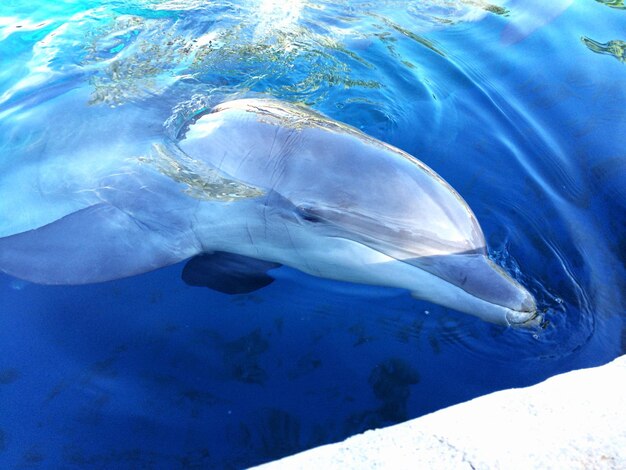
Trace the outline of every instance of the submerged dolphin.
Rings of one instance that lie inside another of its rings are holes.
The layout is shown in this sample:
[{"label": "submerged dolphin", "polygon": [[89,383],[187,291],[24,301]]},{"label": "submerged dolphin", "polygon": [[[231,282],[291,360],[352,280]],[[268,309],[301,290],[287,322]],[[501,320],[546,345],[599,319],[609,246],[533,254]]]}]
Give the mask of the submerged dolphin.
[{"label": "submerged dolphin", "polygon": [[476,218],[462,198],[434,172],[409,154],[306,108],[274,100],[246,99],[225,102],[198,116],[181,129],[176,139],[155,144],[148,154],[120,160],[120,168],[89,177],[71,192],[81,198],[74,206],[68,204],[65,216],[44,225],[0,238],[0,270],[22,279],[45,284],[79,284],[105,281],[143,273],[193,257],[182,274],[189,284],[207,285],[226,292],[258,288],[270,282],[264,271],[284,264],[316,276],[345,281],[405,288],[413,295],[500,324],[526,324],[537,315],[533,296],[487,258],[485,240]]}]

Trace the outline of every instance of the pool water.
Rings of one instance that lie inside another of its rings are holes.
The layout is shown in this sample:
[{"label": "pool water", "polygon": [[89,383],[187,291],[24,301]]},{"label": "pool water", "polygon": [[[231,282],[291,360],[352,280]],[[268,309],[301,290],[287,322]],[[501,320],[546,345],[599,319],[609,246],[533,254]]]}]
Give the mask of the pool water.
[{"label": "pool water", "polygon": [[492,258],[535,294],[546,321],[542,329],[507,329],[412,297],[399,290],[334,282],[280,267],[273,284],[251,294],[231,296],[183,284],[180,264],[131,278],[86,286],[41,286],[0,274],[0,467],[5,468],[240,468],[275,459],[369,429],[386,426],[501,389],[531,385],[561,372],[603,364],[626,352],[626,7],[619,1],[586,0],[545,2],[458,0],[392,1],[200,1],[196,0],[16,1],[0,6],[0,237],[48,223],[70,212],[73,206],[52,190],[100,168],[121,151],[134,156],[137,144],[173,130],[189,117],[227,98],[256,96],[271,97],[304,104],[417,156],[447,180],[471,206],[483,228]]}]

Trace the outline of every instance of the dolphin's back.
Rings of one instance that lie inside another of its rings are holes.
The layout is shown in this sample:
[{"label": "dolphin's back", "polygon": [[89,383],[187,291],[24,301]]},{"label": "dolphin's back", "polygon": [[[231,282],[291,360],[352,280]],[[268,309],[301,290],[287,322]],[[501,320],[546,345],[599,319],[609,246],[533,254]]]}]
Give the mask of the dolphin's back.
[{"label": "dolphin's back", "polygon": [[431,169],[405,152],[370,137],[353,128],[301,107],[271,100],[236,100],[219,106],[190,125],[179,145],[182,150],[193,158],[200,158],[224,173],[247,184],[277,192],[298,208],[312,212],[329,221],[400,250],[413,257],[480,251],[484,250],[485,241],[475,217],[461,197]]}]

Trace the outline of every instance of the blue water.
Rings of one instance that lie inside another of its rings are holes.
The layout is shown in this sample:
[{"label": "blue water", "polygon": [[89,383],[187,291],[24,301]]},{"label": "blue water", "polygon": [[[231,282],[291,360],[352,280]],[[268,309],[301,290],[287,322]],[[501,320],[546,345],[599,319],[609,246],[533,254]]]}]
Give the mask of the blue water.
[{"label": "blue water", "polygon": [[[488,3],[435,0],[416,2],[280,1],[205,2],[193,0],[73,1],[14,1],[0,5],[0,196],[0,231],[26,224],[25,212],[53,218],[59,202],[46,197],[45,182],[72,174],[80,164],[80,148],[128,133],[159,133],[199,110],[233,96],[268,96],[305,104],[419,157],[441,175],[466,199],[482,224],[492,257],[536,295],[548,325],[531,331],[503,328],[411,297],[397,290],[331,282],[281,267],[273,285],[248,295],[230,296],[185,285],[180,279],[182,264],[124,280],[77,287],[39,286],[0,274],[0,468],[239,468],[267,461],[372,428],[386,426],[500,389],[531,385],[557,373],[603,364],[626,352],[626,10],[621,1],[559,1],[564,11],[547,11],[541,2]],[[25,178],[51,157],[69,158],[34,182]],[[546,19],[530,33],[519,27],[535,17]],[[87,95],[89,105],[66,98]]]}]

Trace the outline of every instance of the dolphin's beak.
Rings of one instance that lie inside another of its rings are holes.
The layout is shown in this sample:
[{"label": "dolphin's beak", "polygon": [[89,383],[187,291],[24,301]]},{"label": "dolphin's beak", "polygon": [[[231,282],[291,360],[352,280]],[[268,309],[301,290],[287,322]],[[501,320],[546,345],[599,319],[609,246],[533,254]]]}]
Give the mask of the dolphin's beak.
[{"label": "dolphin's beak", "polygon": [[[411,259],[410,263],[430,272],[462,290],[485,306],[485,312],[472,312],[468,310],[477,307],[456,305],[455,308],[472,313],[489,320],[514,326],[535,326],[538,322],[536,302],[531,293],[482,253],[471,253]],[[497,315],[488,314],[487,310],[499,311]]]}]

